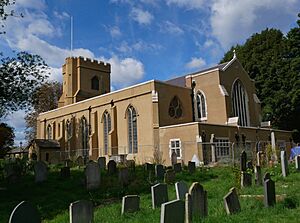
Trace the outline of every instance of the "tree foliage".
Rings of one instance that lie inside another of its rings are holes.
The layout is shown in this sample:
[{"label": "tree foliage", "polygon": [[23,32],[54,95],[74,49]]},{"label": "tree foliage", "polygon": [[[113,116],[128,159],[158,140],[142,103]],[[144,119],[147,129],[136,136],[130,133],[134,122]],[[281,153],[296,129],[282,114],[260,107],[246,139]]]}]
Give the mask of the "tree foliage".
[{"label": "tree foliage", "polygon": [[14,137],[15,137],[14,133],[14,129],[6,124],[7,123],[0,123],[0,158],[2,158],[6,153],[8,151],[11,149],[14,143]]},{"label": "tree foliage", "polygon": [[58,107],[58,101],[62,93],[62,84],[58,82],[52,81],[54,82],[47,82],[36,88],[33,94],[32,95],[32,101],[31,99],[32,106],[32,110],[26,114],[25,120],[26,122],[26,132],[25,130],[26,138],[29,142],[30,141],[36,137],[36,133],[37,119],[38,114],[44,112],[54,109]]},{"label": "tree foliage", "polygon": [[[13,16],[18,16],[23,17],[23,13],[16,15],[15,11],[11,9],[11,10],[7,8],[15,4],[16,1],[14,0],[0,0],[0,20],[5,21],[8,17]],[[1,26],[0,33],[1,34],[5,34],[4,27],[5,27],[4,23],[1,23],[0,28]]]},{"label": "tree foliage", "polygon": [[273,126],[276,127],[289,130],[300,129],[300,120],[299,116],[300,112],[300,20],[298,20],[298,27],[293,28],[288,32],[286,36],[279,30],[273,29],[267,29],[253,35],[242,45],[237,45],[231,48],[224,56],[221,62],[229,61],[232,57],[232,52],[235,48],[239,60],[253,80],[254,78],[258,96],[262,102],[262,109],[263,119],[272,121]]}]

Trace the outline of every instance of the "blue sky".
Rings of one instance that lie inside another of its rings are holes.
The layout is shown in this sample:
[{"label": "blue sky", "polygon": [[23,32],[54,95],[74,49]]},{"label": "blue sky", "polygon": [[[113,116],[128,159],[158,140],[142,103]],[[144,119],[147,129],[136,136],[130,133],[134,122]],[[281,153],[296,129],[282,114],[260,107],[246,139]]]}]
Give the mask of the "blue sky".
[{"label": "blue sky", "polygon": [[[213,0],[209,1],[201,0],[65,0],[18,0],[13,9],[24,14],[24,18],[9,18],[5,23],[7,35],[0,35],[0,51],[5,52],[5,55],[10,55],[12,50],[18,51],[22,50],[41,55],[51,68],[51,74],[50,79],[61,81],[61,66],[64,62],[64,58],[71,55],[89,57],[111,63],[112,67],[112,85],[114,90],[151,79],[165,80],[180,75],[196,71],[214,64],[218,63],[228,49],[233,45],[244,42],[250,35],[266,28],[277,28],[286,33],[291,27],[296,26],[297,14],[300,7],[300,0]],[[24,138],[24,111],[19,111],[6,118],[6,121],[16,129],[16,145]],[[70,51],[70,16],[73,16],[73,52]]]}]

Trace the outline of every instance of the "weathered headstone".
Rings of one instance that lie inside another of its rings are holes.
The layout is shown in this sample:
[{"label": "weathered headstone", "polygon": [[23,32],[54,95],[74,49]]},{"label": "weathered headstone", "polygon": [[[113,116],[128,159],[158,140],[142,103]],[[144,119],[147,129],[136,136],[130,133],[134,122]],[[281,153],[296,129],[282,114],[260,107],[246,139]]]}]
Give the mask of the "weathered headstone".
[{"label": "weathered headstone", "polygon": [[247,155],[245,151],[241,151],[243,152],[240,154],[240,171],[246,171],[247,167],[246,165],[247,159]]},{"label": "weathered headstone", "polygon": [[47,180],[48,170],[47,171],[47,166],[44,162],[40,161],[37,161],[34,166],[35,180],[36,184],[37,183],[43,182]]},{"label": "weathered headstone", "polygon": [[82,156],[78,156],[75,162],[77,166],[83,166],[84,164],[84,160]]},{"label": "weathered headstone", "polygon": [[261,186],[263,184],[262,179],[261,167],[259,166],[255,166],[255,181],[256,185]]},{"label": "weathered headstone", "polygon": [[129,183],[129,173],[128,168],[122,168],[120,169],[119,170],[119,174],[118,179],[119,177],[119,183],[123,186],[127,186]]},{"label": "weathered headstone", "polygon": [[264,182],[269,179],[271,179],[270,175],[271,174],[267,172],[264,174],[263,181]]},{"label": "weathered headstone", "polygon": [[165,169],[164,171],[164,166],[160,164],[159,164],[155,166],[155,174],[157,179],[162,180],[164,179]]},{"label": "weathered headstone", "polygon": [[100,177],[101,175],[99,165],[95,162],[89,162],[86,167],[85,171],[86,181],[86,186],[88,190],[91,190],[99,188],[100,184]]},{"label": "weathered headstone", "polygon": [[252,185],[252,175],[249,173],[245,172],[241,172],[241,187],[248,187]]},{"label": "weathered headstone", "polygon": [[41,219],[40,215],[35,207],[27,201],[23,201],[17,205],[12,212],[9,219],[9,223],[41,223]]},{"label": "weathered headstone", "polygon": [[174,171],[175,170],[169,169],[167,170],[166,171],[166,172],[164,176],[164,182],[168,184],[171,184],[175,182],[176,175]]},{"label": "weathered headstone", "polygon": [[98,161],[98,163],[100,170],[102,170],[106,169],[106,157],[99,157],[97,161]]},{"label": "weathered headstone", "polygon": [[112,175],[116,173],[117,171],[117,165],[115,161],[114,160],[110,160],[107,165],[108,173],[108,174]]},{"label": "weathered headstone", "polygon": [[276,199],[275,186],[275,182],[270,179],[267,179],[264,183],[264,201],[265,207],[269,207],[275,205],[276,203]]},{"label": "weathered headstone", "polygon": [[188,193],[188,186],[182,181],[178,182],[176,182],[175,185],[176,196],[178,200],[184,200],[185,198],[185,194]]},{"label": "weathered headstone", "polygon": [[177,153],[173,151],[171,155],[171,165],[173,166],[175,166],[173,165],[177,163]]},{"label": "weathered headstone", "polygon": [[122,200],[122,210],[121,212],[122,214],[130,212],[135,212],[139,210],[140,208],[140,197],[137,195],[126,195],[128,196],[124,196]]},{"label": "weathered headstone", "polygon": [[73,165],[73,164],[72,160],[68,159],[67,159],[64,161],[65,167],[72,167]]},{"label": "weathered headstone", "polygon": [[70,167],[62,167],[60,171],[60,174],[61,178],[65,179],[70,177]]},{"label": "weathered headstone", "polygon": [[252,161],[248,161],[247,164],[247,169],[250,169],[253,173],[254,168],[253,170],[253,165]]},{"label": "weathered headstone", "polygon": [[154,165],[150,163],[145,163],[145,166],[144,167],[147,172],[153,172],[154,170]]},{"label": "weathered headstone", "polygon": [[93,203],[90,201],[80,200],[82,201],[77,201],[70,204],[69,209],[70,223],[92,223],[93,221]]},{"label": "weathered headstone", "polygon": [[297,155],[295,158],[295,164],[296,170],[300,171],[300,155]]},{"label": "weathered headstone", "polygon": [[282,173],[283,177],[285,177],[289,174],[288,171],[288,163],[287,158],[286,151],[281,151],[281,165]]},{"label": "weathered headstone", "polygon": [[175,200],[173,201],[167,202],[162,204],[161,207],[161,212],[160,223],[184,223],[185,215],[185,206],[184,201],[179,200]]},{"label": "weathered headstone", "polygon": [[21,166],[19,166],[15,161],[14,163],[10,163],[4,166],[4,175],[8,182],[13,184],[18,183],[21,179]]},{"label": "weathered headstone", "polygon": [[175,173],[181,172],[182,170],[182,168],[181,163],[177,163],[173,165],[173,170],[174,168]]},{"label": "weathered headstone", "polygon": [[196,168],[196,166],[195,162],[189,161],[188,164],[188,170],[190,174],[191,172],[191,174],[195,172]]},{"label": "weathered headstone", "polygon": [[188,193],[186,193],[185,196],[185,223],[191,223],[192,221],[192,204],[191,195]]},{"label": "weathered headstone", "polygon": [[191,186],[189,190],[189,194],[191,195],[192,209],[192,213],[193,219],[197,219],[202,218],[208,215],[208,210],[207,195],[207,191],[204,190],[203,186],[198,183],[199,182],[194,182]]},{"label": "weathered headstone", "polygon": [[234,187],[230,189],[229,193],[224,196],[224,199],[223,197],[226,212],[228,215],[242,211],[241,210],[240,204],[236,190]]},{"label": "weathered headstone", "polygon": [[167,202],[168,202],[168,195],[167,184],[163,184],[159,183],[151,187],[152,203],[152,208],[155,209],[156,207],[160,207],[161,204]]}]

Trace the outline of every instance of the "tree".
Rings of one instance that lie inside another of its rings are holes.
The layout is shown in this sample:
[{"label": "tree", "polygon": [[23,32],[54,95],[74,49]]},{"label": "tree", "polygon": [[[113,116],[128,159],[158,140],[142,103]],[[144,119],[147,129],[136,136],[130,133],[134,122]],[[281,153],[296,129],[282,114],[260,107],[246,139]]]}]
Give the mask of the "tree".
[{"label": "tree", "polygon": [[7,152],[11,149],[14,143],[14,137],[15,137],[14,133],[14,129],[6,124],[7,123],[0,123],[0,158],[3,158]]},{"label": "tree", "polygon": [[45,112],[54,109],[58,107],[58,101],[62,93],[62,84],[58,82],[52,81],[54,82],[47,82],[38,87],[34,92],[32,96],[31,104],[32,106],[32,110],[26,114],[25,120],[26,122],[26,132],[25,130],[26,138],[29,142],[30,141],[36,137],[36,128],[37,124],[36,121],[39,113]]},{"label": "tree", "polygon": [[[16,15],[15,11],[13,10],[7,10],[7,7],[14,5],[16,1],[14,0],[1,0],[0,3],[0,18],[2,21],[6,20],[9,16],[16,16],[23,17],[23,14]],[[0,30],[0,34],[4,34],[7,33],[3,30],[5,26],[3,22],[2,24],[0,26],[2,30]]]}]

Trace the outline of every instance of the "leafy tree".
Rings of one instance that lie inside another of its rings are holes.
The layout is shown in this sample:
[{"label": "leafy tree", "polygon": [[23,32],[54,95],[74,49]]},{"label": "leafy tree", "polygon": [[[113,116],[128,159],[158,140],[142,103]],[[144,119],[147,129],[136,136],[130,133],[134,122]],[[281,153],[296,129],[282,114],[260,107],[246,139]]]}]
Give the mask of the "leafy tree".
[{"label": "leafy tree", "polygon": [[3,157],[6,153],[8,151],[11,149],[14,143],[14,137],[15,137],[14,133],[14,129],[6,124],[7,123],[0,123],[0,158],[4,158]]},{"label": "leafy tree", "polygon": [[[22,13],[17,15],[16,14],[14,10],[8,10],[7,7],[14,5],[16,1],[14,0],[1,0],[0,3],[0,20],[4,21],[5,20],[10,16],[18,16],[23,17],[23,15]],[[0,34],[5,34],[5,31],[3,30],[5,26],[3,22],[0,26],[2,30],[0,30]]]},{"label": "leafy tree", "polygon": [[58,101],[62,93],[62,84],[54,81],[55,82],[47,82],[38,87],[33,93],[31,102],[32,104],[32,111],[26,114],[25,120],[26,122],[26,132],[25,130],[26,138],[29,142],[30,141],[36,137],[36,128],[37,124],[36,122],[38,114],[44,112],[54,109],[58,107]]}]

